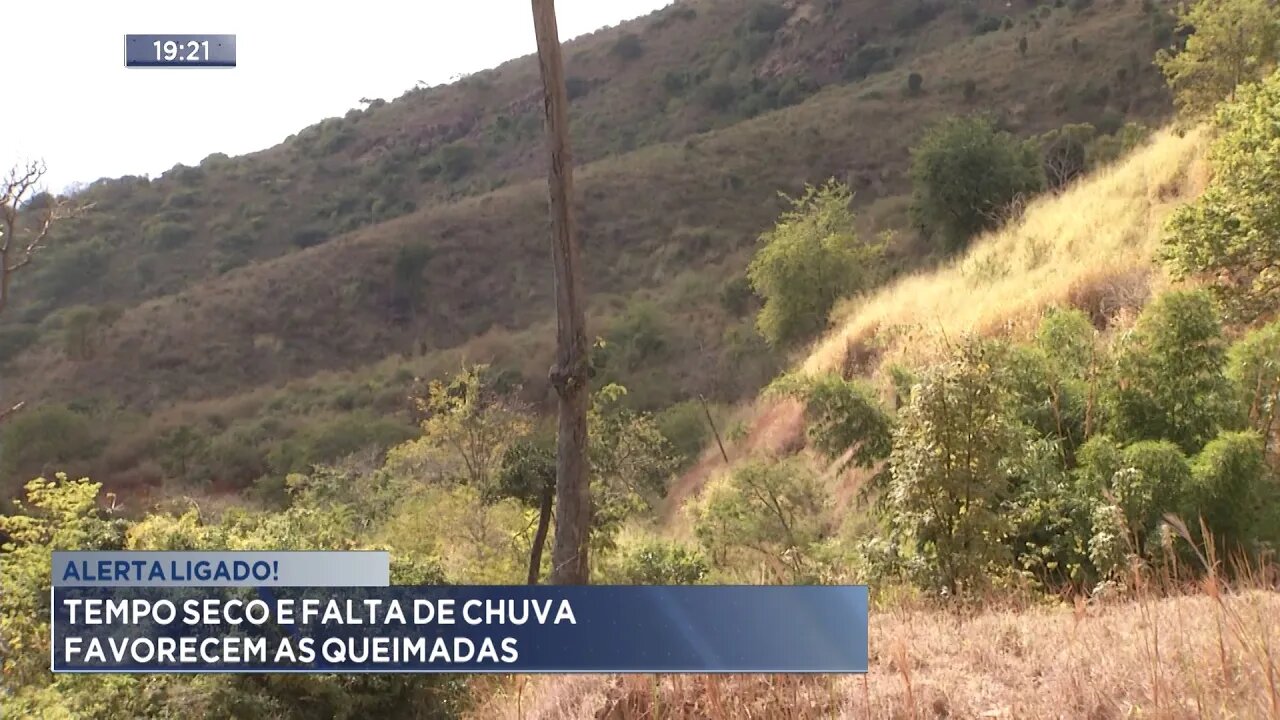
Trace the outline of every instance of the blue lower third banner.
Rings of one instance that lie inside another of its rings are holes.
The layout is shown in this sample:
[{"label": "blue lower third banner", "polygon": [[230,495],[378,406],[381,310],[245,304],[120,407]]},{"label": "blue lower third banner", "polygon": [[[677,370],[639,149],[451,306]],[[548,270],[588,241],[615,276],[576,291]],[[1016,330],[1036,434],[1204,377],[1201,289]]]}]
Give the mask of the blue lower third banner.
[{"label": "blue lower third banner", "polygon": [[311,672],[667,673],[864,673],[868,663],[868,595],[866,586],[666,586],[185,587],[53,587],[51,668],[56,672]]}]

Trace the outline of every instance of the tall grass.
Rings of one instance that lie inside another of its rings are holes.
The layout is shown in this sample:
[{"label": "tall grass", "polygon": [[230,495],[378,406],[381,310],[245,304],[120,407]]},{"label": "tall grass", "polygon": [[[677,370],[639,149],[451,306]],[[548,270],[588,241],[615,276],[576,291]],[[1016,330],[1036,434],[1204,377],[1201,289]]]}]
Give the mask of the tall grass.
[{"label": "tall grass", "polygon": [[834,331],[818,342],[802,365],[807,372],[839,369],[852,342],[878,350],[882,359],[926,360],[931,344],[919,340],[933,334],[1028,332],[1034,326],[1044,308],[1054,304],[1075,304],[1092,313],[1112,316],[1144,301],[1148,286],[1166,282],[1152,262],[1164,217],[1171,209],[1202,191],[1207,171],[1203,161],[1207,135],[1199,130],[1180,137],[1168,131],[1158,133],[1147,146],[1111,167],[1100,170],[1059,195],[1044,197],[1032,203],[1017,222],[976,240],[968,252],[937,271],[908,276],[864,298],[849,299],[833,314]]}]

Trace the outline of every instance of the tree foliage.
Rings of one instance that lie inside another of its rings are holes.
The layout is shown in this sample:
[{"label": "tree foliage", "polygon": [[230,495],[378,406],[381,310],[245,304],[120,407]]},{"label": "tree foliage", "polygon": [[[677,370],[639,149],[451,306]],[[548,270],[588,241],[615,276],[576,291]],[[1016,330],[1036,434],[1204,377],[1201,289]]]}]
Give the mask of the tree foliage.
[{"label": "tree foliage", "polygon": [[1175,291],[1163,295],[1143,312],[1133,333],[1119,348],[1107,389],[1108,425],[1111,433],[1123,441],[1168,439],[1188,453],[1195,453],[1217,434],[1219,430],[1238,421],[1233,393],[1225,374],[1226,344],[1220,321],[1209,296],[1200,291]]},{"label": "tree foliage", "polygon": [[815,376],[791,374],[782,376],[770,386],[769,392],[794,398],[805,404],[806,429],[811,445],[826,456],[839,461],[842,469],[851,466],[868,468],[887,458],[892,448],[893,421],[876,398],[873,390],[863,382],[847,381],[832,372]]},{"label": "tree foliage", "polygon": [[1210,114],[1219,101],[1233,99],[1240,85],[1256,81],[1274,69],[1280,37],[1280,9],[1268,0],[1199,0],[1183,10],[1179,18],[1180,29],[1191,32],[1184,49],[1163,49],[1157,55],[1156,62],[1162,70],[1180,108],[1186,114],[1195,117]]},{"label": "tree foliage", "polygon": [[812,335],[825,327],[828,314],[837,300],[865,289],[874,281],[881,247],[859,241],[850,204],[853,195],[847,187],[833,180],[820,187],[808,186],[802,196],[788,199],[791,209],[783,213],[774,228],[760,236],[761,246],[748,268],[748,276],[756,292],[765,301],[756,321],[761,333],[771,344],[788,344]]},{"label": "tree foliage", "polygon": [[931,127],[913,152],[910,173],[913,186],[912,215],[922,228],[942,239],[948,250],[959,249],[974,235],[997,226],[1006,218],[1010,205],[1018,199],[1038,192],[1043,185],[1038,155],[1033,147],[999,130],[987,117],[951,117]]},{"label": "tree foliage", "polygon": [[752,461],[734,470],[731,474],[712,483],[695,512],[695,533],[710,556],[723,566],[736,556],[759,562],[765,575],[770,581],[801,583],[812,579],[815,546],[824,535],[829,500],[819,480],[802,460],[792,458],[780,462]]},{"label": "tree foliage", "polygon": [[1280,307],[1280,72],[1260,84],[1241,89],[1237,100],[1222,107],[1217,116],[1218,137],[1210,154],[1215,173],[1209,186],[1200,198],[1176,210],[1168,220],[1163,243],[1164,255],[1176,275],[1208,278],[1211,288],[1234,319],[1250,321]]},{"label": "tree foliage", "polygon": [[1009,529],[1008,519],[1000,511],[1011,490],[1010,458],[1017,458],[1027,434],[1019,422],[1000,366],[993,362],[991,347],[979,341],[967,341],[950,361],[929,369],[913,389],[909,404],[901,411],[891,459],[892,472],[887,503],[897,525],[908,528],[915,539],[915,549],[938,585],[953,594],[974,589],[988,578],[993,565],[1009,560],[1003,540]]}]

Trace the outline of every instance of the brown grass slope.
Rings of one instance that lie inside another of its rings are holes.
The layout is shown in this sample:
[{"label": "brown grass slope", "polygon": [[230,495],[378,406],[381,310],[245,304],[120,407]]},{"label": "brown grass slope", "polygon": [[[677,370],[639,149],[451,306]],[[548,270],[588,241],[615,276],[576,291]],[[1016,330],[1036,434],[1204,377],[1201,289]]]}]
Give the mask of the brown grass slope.
[{"label": "brown grass slope", "polygon": [[[60,229],[60,247],[46,259],[47,270],[22,277],[20,317],[36,321],[51,310],[76,303],[132,305],[141,300],[178,292],[197,282],[412,212],[542,176],[542,119],[536,63],[526,56],[445,86],[416,89],[389,103],[380,101],[309,127],[268,150],[234,159],[215,153],[195,167],[177,166],[152,182],[139,177],[99,181],[82,192],[83,201],[95,203],[95,212]],[[882,66],[902,68],[920,54],[948,45],[967,35],[970,25],[953,3],[936,2],[942,14],[911,29],[900,26],[908,6],[868,0],[832,4],[814,0],[787,0],[788,22],[775,31],[752,30],[753,9],[765,1],[701,0],[687,2],[572,41],[565,52],[572,92],[576,157],[584,163],[731,124],[763,108],[761,99],[786,88],[787,102],[798,101],[815,89],[841,80],[845,61],[860,45],[881,43],[893,53]],[[1008,12],[998,0],[982,0],[974,8],[1001,15]],[[717,84],[731,88],[723,105],[706,101]]]},{"label": "brown grass slope", "polygon": [[999,718],[1112,720],[1122,718],[1275,718],[1280,711],[1275,651],[1280,638],[1280,596],[1270,592],[1246,592],[1239,595],[1179,595],[1163,599],[1146,597],[1130,602],[1001,609],[978,613],[950,613],[905,607],[874,610],[870,617],[870,672],[864,676],[620,676],[520,677],[476,683],[489,697],[470,716],[477,719],[598,720],[772,718],[799,720],[839,718]]},{"label": "brown grass slope", "polygon": [[[1032,50],[1020,59],[1016,32],[998,32],[954,42],[914,60],[910,67],[926,77],[924,96],[904,99],[905,69],[876,75],[853,85],[830,87],[806,102],[678,143],[664,143],[585,165],[580,173],[583,237],[591,288],[624,296],[643,287],[658,287],[675,272],[734,257],[741,267],[746,247],[779,209],[774,193],[834,175],[850,179],[864,202],[904,191],[908,149],[925,123],[945,113],[982,108],[997,113],[1019,132],[1042,131],[1066,121],[1096,117],[1103,108],[1086,89],[1100,78],[1115,78],[1107,102],[1139,116],[1161,116],[1168,107],[1144,63],[1134,64],[1133,38],[1152,21],[1137,3],[1107,4],[1080,15],[1058,10],[1030,35]],[[17,361],[17,386],[35,397],[67,397],[105,391],[136,407],[153,407],[171,400],[217,397],[265,383],[373,362],[390,353],[457,345],[495,325],[518,328],[548,317],[550,304],[545,247],[545,206],[543,182],[533,180],[377,224],[316,247],[193,284],[188,290],[131,307],[113,329],[91,363],[68,363],[52,346],[39,347]],[[396,252],[412,243],[425,243],[432,253],[422,278],[420,311],[406,318],[393,318],[387,307],[387,287]],[[979,79],[975,105],[966,105],[961,88],[965,79]],[[1070,37],[1083,39],[1074,53]]]}]

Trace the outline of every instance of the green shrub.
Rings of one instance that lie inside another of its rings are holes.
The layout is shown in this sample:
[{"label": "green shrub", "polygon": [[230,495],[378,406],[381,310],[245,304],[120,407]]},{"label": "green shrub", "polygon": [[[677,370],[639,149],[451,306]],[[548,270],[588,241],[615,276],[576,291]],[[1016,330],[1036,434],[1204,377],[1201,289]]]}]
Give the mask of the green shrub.
[{"label": "green shrub", "polygon": [[49,404],[27,408],[11,417],[0,427],[0,466],[6,475],[33,474],[48,466],[56,466],[92,457],[99,450],[99,438],[90,419],[64,406]]},{"label": "green shrub", "polygon": [[143,237],[150,245],[162,249],[172,249],[184,244],[194,236],[194,230],[188,225],[176,222],[162,221],[152,221],[143,225]]},{"label": "green shrub", "polygon": [[625,61],[629,61],[637,59],[644,54],[644,46],[640,37],[633,33],[625,33],[618,38],[610,49],[610,54]]},{"label": "green shrub", "polygon": [[837,300],[868,288],[876,280],[882,247],[862,242],[857,236],[851,204],[852,194],[848,187],[833,180],[820,187],[807,186],[803,196],[789,199],[792,207],[781,215],[774,228],[761,236],[761,246],[748,268],[748,277],[764,304],[756,320],[761,333],[772,344],[788,344],[812,335],[825,327],[828,314]]},{"label": "green shrub", "polygon": [[631,585],[688,585],[700,583],[706,579],[709,569],[708,561],[697,548],[688,547],[677,542],[657,539],[653,539],[628,545],[621,549],[615,572],[616,577],[610,578],[611,583]]},{"label": "green shrub", "polygon": [[686,464],[698,458],[712,436],[702,404],[695,400],[687,400],[671,406],[656,415],[654,419],[660,431],[670,444],[672,449],[682,464]]},{"label": "green shrub", "polygon": [[982,117],[952,117],[930,127],[918,146],[913,151],[910,173],[913,185],[912,216],[922,228],[942,238],[946,248],[953,250],[961,247],[975,234],[997,226],[1003,221],[1008,207],[1014,200],[1039,191],[1043,185],[1039,163],[1033,148],[996,128],[990,120]]}]

